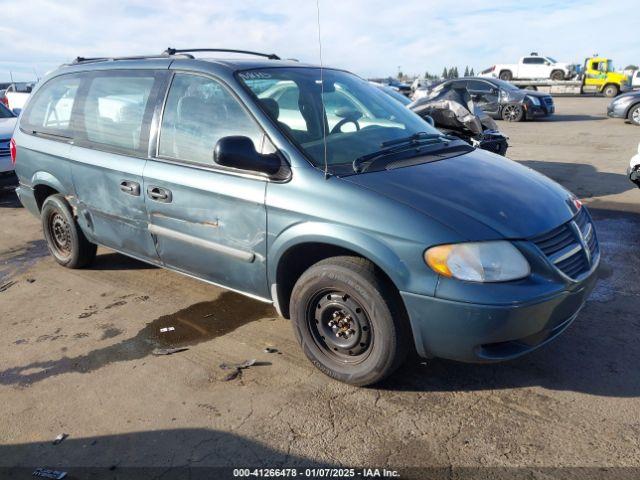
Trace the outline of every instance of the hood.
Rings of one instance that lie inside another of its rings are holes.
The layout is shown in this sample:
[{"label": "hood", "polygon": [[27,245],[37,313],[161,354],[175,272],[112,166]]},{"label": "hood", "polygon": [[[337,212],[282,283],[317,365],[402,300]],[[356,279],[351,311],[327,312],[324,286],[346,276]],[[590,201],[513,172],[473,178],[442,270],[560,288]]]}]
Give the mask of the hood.
[{"label": "hood", "polygon": [[611,102],[612,103],[619,101],[622,99],[629,97],[635,97],[640,98],[640,91],[632,91],[630,92],[624,93],[615,97]]},{"label": "hood", "polygon": [[529,238],[548,231],[570,220],[576,212],[573,195],[555,182],[531,169],[498,155],[478,149],[465,155],[409,167],[354,175],[344,179],[410,206],[450,227],[469,240],[487,240],[491,238],[469,238],[483,229],[474,228],[474,221],[482,224],[497,233],[491,237],[516,239]]},{"label": "hood", "polygon": [[549,93],[533,90],[521,90],[523,97],[525,96],[538,97],[540,98],[545,97],[549,97],[550,95]]},{"label": "hood", "polygon": [[15,128],[17,117],[10,118],[0,118],[0,140],[4,140],[10,138],[13,134]]}]

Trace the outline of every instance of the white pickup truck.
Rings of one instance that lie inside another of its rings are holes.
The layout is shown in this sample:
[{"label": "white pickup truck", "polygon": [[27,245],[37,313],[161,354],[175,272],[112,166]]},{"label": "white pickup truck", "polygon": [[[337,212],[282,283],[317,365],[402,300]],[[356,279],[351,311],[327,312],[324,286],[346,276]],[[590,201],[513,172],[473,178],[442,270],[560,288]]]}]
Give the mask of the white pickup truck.
[{"label": "white pickup truck", "polygon": [[12,84],[5,90],[4,94],[0,100],[3,104],[13,111],[17,110],[19,111],[23,109],[28,99],[35,84],[31,82],[17,82]]},{"label": "white pickup truck", "polygon": [[517,79],[544,79],[549,78],[553,80],[564,80],[569,78],[573,75],[573,71],[568,63],[560,63],[551,57],[539,56],[533,52],[531,55],[522,57],[517,64],[497,64],[481,72],[480,76],[491,77],[496,77],[506,81]]}]

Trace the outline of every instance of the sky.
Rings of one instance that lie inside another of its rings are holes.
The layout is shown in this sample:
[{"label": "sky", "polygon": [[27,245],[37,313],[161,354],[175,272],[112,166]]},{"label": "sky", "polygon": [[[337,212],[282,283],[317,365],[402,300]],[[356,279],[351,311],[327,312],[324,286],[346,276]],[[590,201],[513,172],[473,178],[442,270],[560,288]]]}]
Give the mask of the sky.
[{"label": "sky", "polygon": [[[618,0],[614,2],[566,0],[562,1],[537,0],[501,1],[457,0],[405,0],[397,2],[386,0],[318,0],[323,61],[325,66],[341,67],[366,77],[380,77],[398,74],[399,70],[408,74],[441,73],[444,67],[457,66],[461,73],[467,64],[478,72],[496,63],[511,63],[532,51],[571,63],[581,63],[586,56],[596,53],[612,58],[618,68],[640,63],[640,44],[635,33],[640,15],[636,0]],[[15,80],[30,80],[78,56],[113,56],[158,53],[170,46],[177,48],[213,47],[263,51],[315,64],[319,63],[318,14],[316,0],[132,0],[128,1],[54,0],[0,0],[0,81],[8,81],[12,71]]]}]

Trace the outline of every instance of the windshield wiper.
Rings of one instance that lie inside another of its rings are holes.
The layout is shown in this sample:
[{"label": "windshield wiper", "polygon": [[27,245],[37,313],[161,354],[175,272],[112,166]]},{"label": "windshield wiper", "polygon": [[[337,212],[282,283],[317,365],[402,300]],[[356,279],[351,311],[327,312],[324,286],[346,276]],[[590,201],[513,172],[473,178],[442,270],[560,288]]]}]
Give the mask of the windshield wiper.
[{"label": "windshield wiper", "polygon": [[417,132],[413,135],[381,143],[381,149],[377,151],[359,157],[354,160],[352,164],[353,170],[357,173],[362,173],[373,164],[375,160],[387,156],[408,151],[417,146],[417,153],[419,153],[419,148],[428,144],[438,143],[442,141],[446,142],[458,139],[454,137],[450,137],[440,133]]}]

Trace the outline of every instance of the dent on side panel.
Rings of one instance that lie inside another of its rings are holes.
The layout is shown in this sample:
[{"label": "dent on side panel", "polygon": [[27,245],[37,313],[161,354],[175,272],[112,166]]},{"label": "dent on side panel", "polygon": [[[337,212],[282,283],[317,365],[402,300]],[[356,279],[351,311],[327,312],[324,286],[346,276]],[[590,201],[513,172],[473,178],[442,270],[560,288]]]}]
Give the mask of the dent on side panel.
[{"label": "dent on side panel", "polygon": [[158,257],[148,227],[147,216],[142,192],[138,195],[132,195],[120,190],[120,184],[124,181],[135,182],[142,186],[142,173],[147,160],[74,146],[69,155],[73,161],[71,167],[77,198],[78,219],[81,226],[91,239],[114,249],[154,261]]},{"label": "dent on side panel", "polygon": [[158,253],[163,262],[167,265],[218,284],[265,298],[270,297],[266,282],[266,215],[264,203],[265,182],[188,166],[157,161],[149,161],[145,170],[145,188],[155,186],[171,190],[173,198],[169,204],[146,198],[146,202],[151,230],[155,237]]}]

